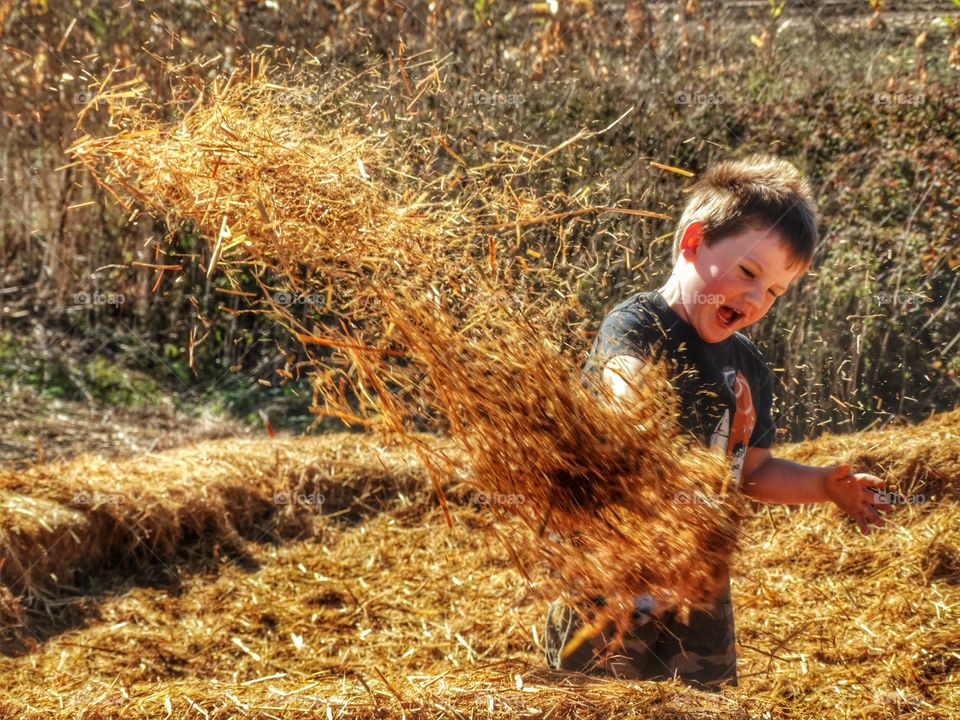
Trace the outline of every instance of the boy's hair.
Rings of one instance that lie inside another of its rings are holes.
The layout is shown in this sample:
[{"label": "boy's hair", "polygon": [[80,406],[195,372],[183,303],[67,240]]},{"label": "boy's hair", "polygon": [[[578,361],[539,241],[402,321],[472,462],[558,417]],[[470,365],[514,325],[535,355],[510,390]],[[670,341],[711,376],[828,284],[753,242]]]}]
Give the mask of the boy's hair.
[{"label": "boy's hair", "polygon": [[752,155],[742,160],[722,162],[708,169],[694,185],[675,233],[673,259],[678,259],[682,236],[689,225],[699,221],[704,225],[704,241],[707,246],[724,237],[735,234],[749,227],[774,228],[787,243],[791,264],[810,265],[817,242],[817,208],[810,186],[793,165],[772,155]]}]

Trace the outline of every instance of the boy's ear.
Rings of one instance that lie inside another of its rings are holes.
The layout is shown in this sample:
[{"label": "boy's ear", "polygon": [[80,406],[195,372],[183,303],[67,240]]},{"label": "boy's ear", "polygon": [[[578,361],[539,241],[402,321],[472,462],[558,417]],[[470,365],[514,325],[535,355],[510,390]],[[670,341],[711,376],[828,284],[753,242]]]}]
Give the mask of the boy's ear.
[{"label": "boy's ear", "polygon": [[696,221],[687,226],[682,236],[679,249],[681,254],[687,250],[692,250],[695,252],[703,240],[704,226],[702,222]]}]

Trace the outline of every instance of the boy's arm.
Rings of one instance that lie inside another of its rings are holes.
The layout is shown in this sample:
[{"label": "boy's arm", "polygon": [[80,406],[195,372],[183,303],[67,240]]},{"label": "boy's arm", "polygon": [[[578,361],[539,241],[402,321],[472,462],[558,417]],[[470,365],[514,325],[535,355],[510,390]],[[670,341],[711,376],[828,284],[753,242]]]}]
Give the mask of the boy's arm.
[{"label": "boy's arm", "polygon": [[760,502],[783,504],[805,504],[831,501],[856,520],[863,534],[868,534],[870,524],[882,525],[882,518],[877,510],[889,510],[892,506],[878,501],[877,495],[870,487],[884,488],[883,481],[872,475],[861,473],[851,474],[849,465],[826,467],[808,466],[773,457],[768,449],[749,448],[746,453],[741,484],[741,492]]},{"label": "boy's arm", "polygon": [[[882,519],[878,511],[891,509],[890,505],[879,502],[877,494],[868,488],[885,486],[879,478],[864,473],[851,474],[849,465],[830,467],[807,466],[773,457],[767,448],[747,448],[740,486],[743,493],[761,502],[783,504],[807,504],[831,501],[856,520],[863,534],[868,534],[870,524],[882,525]],[[603,370],[603,380],[612,392],[614,402],[626,407],[636,400],[635,383],[639,369],[643,363],[638,357],[618,355],[609,360]]]},{"label": "boy's arm", "polygon": [[636,357],[627,355],[618,355],[613,357],[605,364],[602,374],[603,382],[610,390],[615,401],[625,408],[633,404],[637,399],[635,388],[639,371],[643,364],[642,360]]}]

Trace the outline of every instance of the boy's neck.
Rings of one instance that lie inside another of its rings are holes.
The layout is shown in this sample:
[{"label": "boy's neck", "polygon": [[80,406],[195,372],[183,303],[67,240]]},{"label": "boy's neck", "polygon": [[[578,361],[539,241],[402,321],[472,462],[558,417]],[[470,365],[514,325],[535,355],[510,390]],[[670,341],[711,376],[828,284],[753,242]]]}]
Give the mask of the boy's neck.
[{"label": "boy's neck", "polygon": [[690,325],[690,321],[683,304],[679,283],[675,277],[671,275],[666,282],[658,291],[664,299],[668,306],[686,323]]}]

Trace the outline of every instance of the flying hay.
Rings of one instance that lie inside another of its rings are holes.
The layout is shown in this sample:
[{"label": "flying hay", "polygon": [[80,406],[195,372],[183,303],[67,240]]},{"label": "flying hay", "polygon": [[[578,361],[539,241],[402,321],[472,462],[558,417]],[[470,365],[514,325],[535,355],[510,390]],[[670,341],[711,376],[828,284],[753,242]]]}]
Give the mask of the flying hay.
[{"label": "flying hay", "polygon": [[[514,191],[477,182],[454,201],[439,190],[443,183],[422,166],[419,184],[411,185],[411,149],[424,147],[416,126],[404,144],[339,108],[335,91],[311,113],[276,101],[276,92],[296,92],[256,78],[215,88],[172,123],[158,120],[149,106],[114,104],[114,125],[123,129],[111,138],[85,139],[72,149],[109,191],[157,213],[193,223],[209,240],[207,267],[235,279],[237,269],[248,268],[263,294],[249,298],[252,309],[275,319],[303,344],[315,389],[314,412],[396,433],[417,444],[412,432],[423,427],[446,430],[468,456],[475,490],[523,497],[522,503],[494,508],[521,521],[505,538],[512,548],[533,548],[533,558],[557,570],[559,588],[604,595],[626,607],[633,593],[667,587],[681,604],[701,604],[713,594],[735,543],[737,510],[724,499],[727,472],[721,459],[690,447],[679,436],[671,388],[652,368],[644,377],[643,401],[624,415],[616,411],[578,378],[583,341],[576,318],[584,318],[572,288],[563,286],[546,262],[533,270],[513,253],[501,252],[491,225],[478,222],[479,215],[516,219],[506,232],[521,231]],[[276,286],[322,299],[300,314],[269,296]],[[457,467],[420,446],[443,503],[440,476]],[[709,502],[683,502],[689,497],[709,497]]]}]

